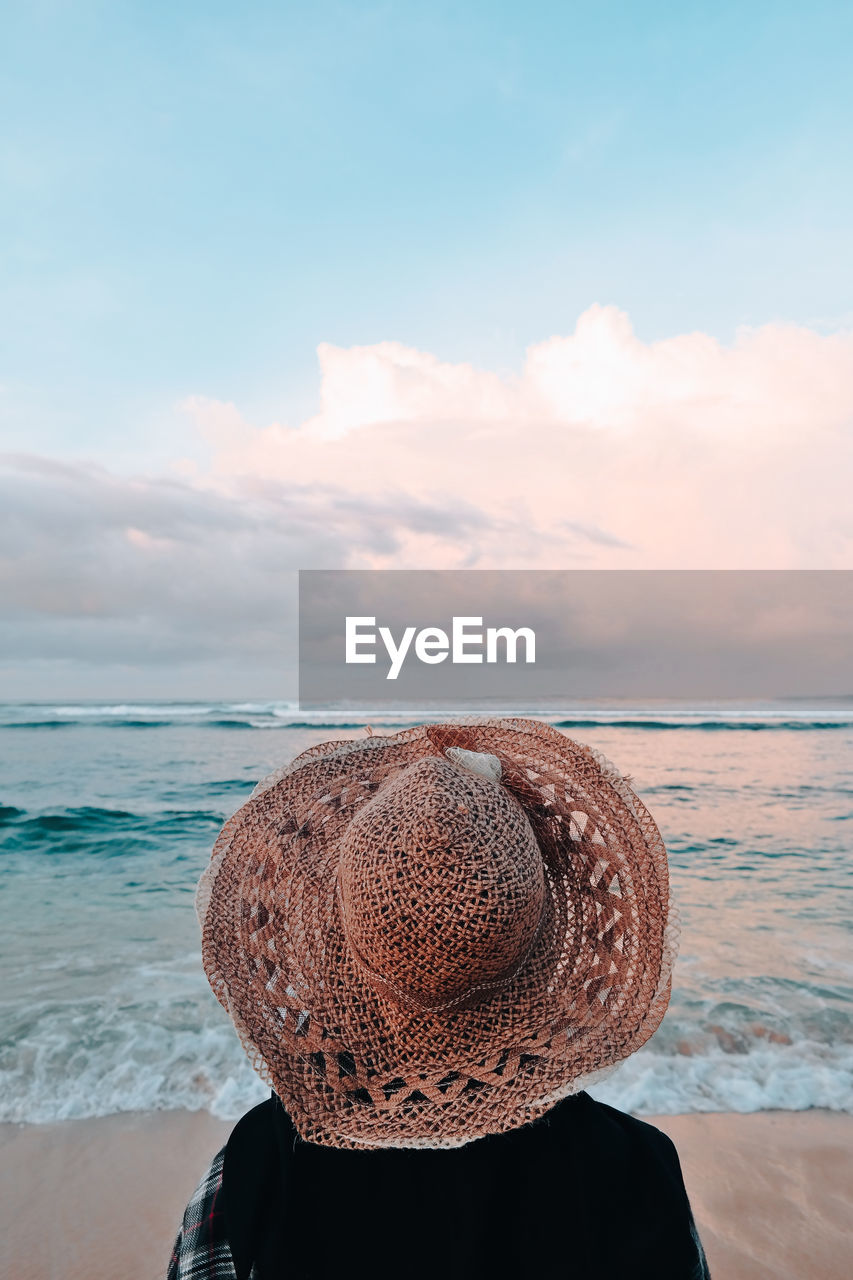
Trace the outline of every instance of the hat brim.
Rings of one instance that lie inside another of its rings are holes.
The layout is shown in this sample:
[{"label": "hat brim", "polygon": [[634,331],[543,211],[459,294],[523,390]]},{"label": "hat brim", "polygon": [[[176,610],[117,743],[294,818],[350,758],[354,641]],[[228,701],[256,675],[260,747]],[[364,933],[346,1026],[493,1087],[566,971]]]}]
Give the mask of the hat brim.
[{"label": "hat brim", "polygon": [[[257,1072],[281,1097],[303,1139],[336,1147],[451,1146],[524,1124],[565,1096],[588,1085],[645,1043],[661,1022],[669,997],[677,934],[670,916],[666,852],[655,822],[626,781],[605,758],[540,721],[479,719],[405,729],[399,733],[315,746],[262,782],[221,831],[197,893],[204,967],[215,994],[228,1011]],[[374,990],[347,944],[337,890],[340,838],[357,810],[405,766],[454,746],[495,755],[502,764],[502,782],[522,805],[540,844],[546,873],[547,908],[537,941],[513,980],[481,1001],[440,1011],[412,1012]]]}]

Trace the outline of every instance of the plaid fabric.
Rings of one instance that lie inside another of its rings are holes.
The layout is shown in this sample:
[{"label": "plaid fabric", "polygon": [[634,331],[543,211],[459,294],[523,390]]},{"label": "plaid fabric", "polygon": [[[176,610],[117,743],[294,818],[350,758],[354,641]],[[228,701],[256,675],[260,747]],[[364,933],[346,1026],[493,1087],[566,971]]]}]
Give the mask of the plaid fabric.
[{"label": "plaid fabric", "polygon": [[[229,1245],[225,1233],[224,1215],[221,1203],[222,1175],[225,1147],[216,1155],[202,1178],[187,1207],[172,1252],[166,1280],[236,1280],[236,1274]],[[256,1270],[253,1266],[249,1280],[257,1280]]]}]

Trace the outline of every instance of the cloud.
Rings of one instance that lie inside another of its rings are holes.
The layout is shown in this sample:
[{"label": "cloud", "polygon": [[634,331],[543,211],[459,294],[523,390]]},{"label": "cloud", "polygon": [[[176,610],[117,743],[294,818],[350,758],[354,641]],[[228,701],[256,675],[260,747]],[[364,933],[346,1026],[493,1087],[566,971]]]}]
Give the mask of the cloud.
[{"label": "cloud", "polygon": [[628,316],[613,307],[594,306],[581,316],[572,335],[553,337],[530,348],[519,373],[511,376],[439,359],[396,342],[346,349],[321,345],[319,413],[300,424],[253,425],[236,406],[195,395],[182,406],[205,442],[206,462],[176,458],[169,475],[126,476],[88,462],[7,456],[0,475],[0,590],[3,596],[2,643],[14,660],[117,662],[143,667],[196,662],[278,670],[292,634],[296,568],[849,568],[853,559],[853,520],[849,495],[853,456],[853,332],[826,335],[778,324],[742,330],[730,347],[698,332],[646,344],[633,333]]},{"label": "cloud", "polygon": [[729,348],[700,332],[646,344],[636,337],[624,312],[596,305],[582,315],[572,336],[551,338],[529,348],[521,373],[509,378],[465,364],[449,364],[395,342],[345,349],[320,346],[320,413],[299,425],[250,426],[233,406],[195,396],[184,405],[211,447],[210,469],[196,481],[228,493],[259,477],[343,490],[365,503],[406,499],[449,512],[474,509],[482,516],[472,541],[403,528],[389,556],[353,547],[355,562],[380,566],[790,568],[850,566],[853,534],[847,491],[853,452],[853,332],[825,336],[794,326],[772,325],[742,330]]},{"label": "cloud", "polygon": [[[238,477],[227,491],[184,479],[120,476],[88,463],[65,463],[19,455],[0,458],[0,647],[7,663],[0,675],[0,696],[34,696],[21,665],[78,663],[116,668],[109,677],[120,694],[123,680],[137,685],[141,668],[183,669],[176,692],[186,697],[199,669],[210,665],[231,671],[231,691],[262,695],[272,679],[280,696],[292,696],[295,643],[296,571],[373,561],[394,562],[412,539],[422,546],[473,546],[492,529],[488,516],[471,505],[431,503],[401,492],[365,498],[340,488],[258,476]],[[505,536],[523,539],[525,530],[509,528]],[[205,697],[215,685],[215,673],[203,687]],[[35,689],[49,697],[42,682]]]},{"label": "cloud", "polygon": [[337,566],[355,554],[393,557],[407,534],[467,541],[481,532],[486,518],[474,508],[442,509],[403,495],[368,502],[335,488],[282,482],[267,478],[243,479],[228,493],[167,478],[122,477],[87,464],[60,464],[26,456],[6,456],[0,479],[0,527],[2,531],[0,578],[6,619],[48,614],[57,618],[154,619],[184,628],[196,622],[200,643],[214,621],[220,637],[245,632],[255,623],[279,616],[278,579],[303,567]]}]

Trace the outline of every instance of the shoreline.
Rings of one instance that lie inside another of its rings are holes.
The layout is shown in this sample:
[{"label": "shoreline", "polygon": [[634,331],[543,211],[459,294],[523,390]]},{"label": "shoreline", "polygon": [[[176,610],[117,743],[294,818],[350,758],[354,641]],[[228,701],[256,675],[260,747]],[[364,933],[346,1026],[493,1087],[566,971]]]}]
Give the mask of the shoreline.
[{"label": "shoreline", "polygon": [[[236,1121],[218,1120],[205,1111],[131,1112],[48,1124],[7,1123],[0,1126],[0,1274],[27,1280],[163,1280],[171,1247],[186,1204],[209,1162],[225,1142]],[[802,1112],[704,1113],[646,1118],[672,1138],[678,1150],[688,1192],[714,1280],[844,1280],[849,1273],[849,1243],[853,1236],[853,1115],[811,1109]]]}]

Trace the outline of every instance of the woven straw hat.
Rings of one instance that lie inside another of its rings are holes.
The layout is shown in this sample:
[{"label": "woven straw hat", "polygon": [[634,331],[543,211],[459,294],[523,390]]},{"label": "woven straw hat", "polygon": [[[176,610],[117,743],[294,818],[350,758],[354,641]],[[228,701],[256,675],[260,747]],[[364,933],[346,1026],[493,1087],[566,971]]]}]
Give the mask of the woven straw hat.
[{"label": "woven straw hat", "polygon": [[540,722],[516,718],[422,725],[394,734],[315,746],[263,781],[222,829],[197,891],[204,969],[258,1073],[277,1092],[304,1140],[336,1147],[449,1147],[524,1124],[595,1080],[642,1045],[659,1026],[669,999],[676,930],[670,918],[666,853],[655,823],[628,783],[604,757]]}]

